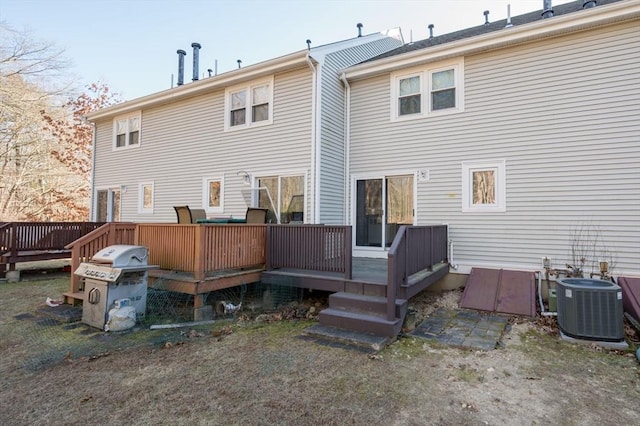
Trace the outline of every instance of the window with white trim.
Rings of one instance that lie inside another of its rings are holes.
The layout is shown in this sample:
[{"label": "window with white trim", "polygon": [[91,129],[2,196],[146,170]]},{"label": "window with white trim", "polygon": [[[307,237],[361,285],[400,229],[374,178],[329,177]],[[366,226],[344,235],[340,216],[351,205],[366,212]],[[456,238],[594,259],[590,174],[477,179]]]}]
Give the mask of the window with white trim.
[{"label": "window with white trim", "polygon": [[231,87],[226,89],[225,96],[225,130],[232,130],[270,124],[272,123],[273,103],[273,77],[267,79],[256,81],[248,85]]},{"label": "window with white trim", "polygon": [[499,161],[462,162],[462,212],[506,212],[506,193],[505,160],[497,160]]},{"label": "window with white trim", "polygon": [[456,61],[431,64],[427,67],[422,67],[399,71],[391,74],[391,117],[392,121],[399,120],[416,119],[433,115],[459,112],[463,111],[463,95],[464,91],[463,84],[464,79],[463,74],[464,64],[462,58]]},{"label": "window with white trim", "polygon": [[141,121],[141,111],[122,116],[116,117],[113,124],[113,149],[123,149],[131,147],[136,147],[140,145]]},{"label": "window with white trim", "polygon": [[221,213],[224,211],[223,194],[223,179],[216,177],[205,177],[203,180],[202,197],[203,195],[203,207],[207,213]]},{"label": "window with white trim", "polygon": [[280,223],[303,223],[305,219],[305,186],[305,175],[292,175],[288,176],[266,176],[257,178],[258,192],[257,207],[261,208],[265,208],[269,210],[268,219],[271,222],[277,222],[276,215],[280,217]]},{"label": "window with white trim", "polygon": [[154,183],[152,182],[150,183],[140,183],[138,189],[138,213],[153,213],[154,207]]}]

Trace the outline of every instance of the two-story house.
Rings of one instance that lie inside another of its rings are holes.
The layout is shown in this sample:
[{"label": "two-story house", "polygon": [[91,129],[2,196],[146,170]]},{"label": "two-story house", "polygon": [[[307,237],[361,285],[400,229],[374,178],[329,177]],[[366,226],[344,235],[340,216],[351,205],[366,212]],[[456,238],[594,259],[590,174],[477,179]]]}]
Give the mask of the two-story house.
[{"label": "two-story house", "polygon": [[353,226],[354,255],[384,256],[400,224],[450,224],[451,260],[463,274],[475,267],[542,269],[543,258],[548,258],[552,267],[566,268],[566,263],[587,273],[600,271],[598,261],[606,261],[617,273],[640,274],[640,1],[603,0],[587,2],[581,0],[448,34],[438,35],[402,47],[345,70],[342,77],[347,89],[348,115],[347,131],[349,195],[349,221]]},{"label": "two-story house", "polygon": [[[205,209],[208,216],[243,216],[248,206],[266,207],[275,213],[271,219],[286,223],[292,221],[311,223],[345,223],[345,190],[344,89],[339,78],[339,70],[401,46],[403,42],[399,29],[363,36],[359,35],[352,39],[307,49],[197,81],[198,71],[194,71],[194,81],[154,94],[126,102],[89,114],[88,119],[95,124],[94,146],[92,219],[100,221],[176,222],[173,206],[184,205]],[[179,51],[180,70],[184,67],[184,51]],[[201,47],[194,42],[194,58]]]}]

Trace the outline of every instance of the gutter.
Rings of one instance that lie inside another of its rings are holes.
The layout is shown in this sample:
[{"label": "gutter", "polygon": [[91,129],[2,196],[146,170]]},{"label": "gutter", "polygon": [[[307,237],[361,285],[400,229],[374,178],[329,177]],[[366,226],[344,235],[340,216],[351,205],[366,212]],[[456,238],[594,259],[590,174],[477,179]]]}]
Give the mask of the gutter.
[{"label": "gutter", "polygon": [[535,40],[584,30],[613,23],[640,18],[640,0],[630,0],[597,7],[517,26],[513,26],[486,34],[443,44],[406,53],[350,67],[345,72],[347,80],[353,81],[391,72],[396,70],[431,62],[475,53],[528,42]]},{"label": "gutter", "polygon": [[238,69],[179,86],[109,107],[86,115],[87,119],[91,121],[110,118],[138,110],[157,106],[173,102],[182,99],[210,92],[283,71],[303,67],[308,63],[308,54],[305,50],[292,54]]}]

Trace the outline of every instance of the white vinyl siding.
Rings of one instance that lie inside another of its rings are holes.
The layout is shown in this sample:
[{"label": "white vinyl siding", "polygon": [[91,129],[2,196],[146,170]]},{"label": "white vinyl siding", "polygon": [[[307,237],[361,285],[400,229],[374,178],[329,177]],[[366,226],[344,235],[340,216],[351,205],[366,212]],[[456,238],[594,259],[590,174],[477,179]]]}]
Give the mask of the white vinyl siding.
[{"label": "white vinyl siding", "polygon": [[[216,214],[243,218],[250,201],[250,195],[237,171],[244,170],[257,177],[267,170],[270,174],[276,169],[285,171],[308,169],[311,163],[311,71],[307,67],[274,75],[273,124],[231,132],[224,132],[225,89],[181,101],[143,110],[145,143],[140,149],[128,151],[126,158],[111,150],[111,120],[107,129],[103,122],[97,123],[97,160],[95,169],[96,185],[131,184],[142,181],[155,181],[154,215],[142,216],[146,222],[176,222],[174,205],[188,205],[201,209],[203,177],[224,177],[224,211]],[[142,218],[136,215],[138,199],[134,190],[122,195],[122,221],[138,221]]]},{"label": "white vinyl siding", "polygon": [[[455,263],[470,266],[505,267],[539,269],[541,257],[549,256],[555,265],[569,264],[572,234],[581,224],[601,231],[602,242],[616,255],[615,273],[640,273],[640,75],[640,30],[637,21],[624,23],[468,56],[464,60],[465,113],[430,117],[425,120],[389,121],[390,74],[351,83],[351,175],[390,169],[408,168],[428,171],[429,180],[418,184],[417,220],[419,224],[449,223]],[[506,185],[508,208],[506,212],[474,214],[461,212],[462,161],[492,161],[503,158],[507,164]]]},{"label": "white vinyl siding", "polygon": [[321,85],[320,108],[321,120],[320,147],[319,152],[321,163],[320,177],[318,182],[320,211],[315,223],[336,224],[344,224],[346,219],[345,208],[345,131],[344,127],[345,107],[345,89],[339,77],[342,69],[388,51],[401,45],[400,41],[389,38],[385,38],[332,53],[327,54],[321,68]]}]

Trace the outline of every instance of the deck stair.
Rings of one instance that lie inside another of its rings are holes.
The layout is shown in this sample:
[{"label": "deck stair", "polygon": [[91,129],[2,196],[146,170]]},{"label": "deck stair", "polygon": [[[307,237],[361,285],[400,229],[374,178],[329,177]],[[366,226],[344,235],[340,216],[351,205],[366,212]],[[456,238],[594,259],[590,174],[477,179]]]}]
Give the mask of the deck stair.
[{"label": "deck stair", "polygon": [[386,297],[366,295],[347,292],[339,292],[329,295],[329,307],[320,312],[318,322],[322,325],[379,336],[394,338],[400,333],[407,310],[408,302],[404,299],[396,299],[395,319],[391,320],[387,319],[386,315],[387,301]]}]

